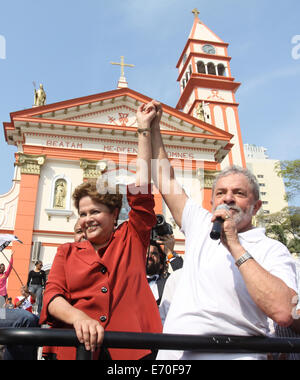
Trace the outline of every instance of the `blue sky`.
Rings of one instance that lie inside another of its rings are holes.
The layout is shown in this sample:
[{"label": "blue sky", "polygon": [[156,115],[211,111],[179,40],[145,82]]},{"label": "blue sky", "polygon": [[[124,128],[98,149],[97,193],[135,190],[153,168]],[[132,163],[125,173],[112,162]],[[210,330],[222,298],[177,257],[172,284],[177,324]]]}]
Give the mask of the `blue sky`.
[{"label": "blue sky", "polygon": [[[125,70],[125,74],[130,88],[175,107],[179,97],[178,71],[175,67],[185,45],[193,23],[192,11],[196,6],[200,12],[200,19],[229,45],[229,53],[232,57],[231,67],[233,76],[243,84],[237,93],[243,142],[267,147],[269,158],[284,160],[299,159],[299,127],[300,113],[299,100],[300,78],[300,59],[293,58],[292,51],[300,52],[300,2],[296,0],[275,1],[267,0],[209,0],[65,0],[39,1],[35,0],[0,0],[0,79],[0,122],[10,121],[9,113],[31,107],[33,103],[33,81],[44,84],[47,95],[47,104],[111,90],[116,88],[120,74],[119,67],[110,65],[111,61],[119,61],[122,54],[127,62],[136,66]],[[16,148],[6,145],[3,130],[0,134],[0,157],[2,176],[0,184],[0,194],[7,192],[12,186],[14,154]],[[5,60],[1,54],[1,43],[5,39]],[[299,35],[299,47],[291,40]]]}]

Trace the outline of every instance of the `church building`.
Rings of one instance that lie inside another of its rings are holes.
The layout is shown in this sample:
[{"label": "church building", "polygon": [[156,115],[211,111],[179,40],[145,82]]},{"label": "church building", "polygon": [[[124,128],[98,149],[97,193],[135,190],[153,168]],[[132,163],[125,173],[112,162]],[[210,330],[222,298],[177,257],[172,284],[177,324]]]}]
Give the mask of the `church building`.
[{"label": "church building", "polygon": [[[44,263],[44,270],[49,271],[59,245],[73,241],[73,230],[78,217],[77,212],[72,203],[72,193],[79,184],[89,179],[112,178],[122,187],[134,181],[135,163],[137,152],[137,130],[136,113],[138,106],[151,100],[148,96],[129,88],[124,73],[124,57],[121,61],[121,76],[117,89],[111,91],[46,105],[37,102],[35,107],[20,111],[12,111],[10,115],[11,121],[3,123],[6,142],[17,147],[13,185],[8,193],[0,196],[0,234],[7,233],[15,235],[24,243],[15,242],[3,251],[7,258],[14,251],[14,268],[25,284],[28,274],[38,259]],[[187,193],[209,210],[212,182],[217,172],[232,164],[246,167],[236,99],[235,94],[240,85],[232,76],[230,65],[231,58],[228,54],[228,45],[199,20],[199,12],[195,9],[192,29],[177,64],[180,95],[176,108],[163,103],[163,115],[161,125],[163,139],[169,156],[175,169],[177,178],[182,184]],[[175,224],[159,193],[155,193],[155,213],[164,215],[167,222],[173,225],[176,242],[175,250],[184,255],[184,237]],[[13,297],[19,294],[20,282],[13,271],[8,280],[8,294]],[[128,217],[128,206],[125,199],[120,215],[120,223]],[[0,252],[0,263],[5,261]]]}]

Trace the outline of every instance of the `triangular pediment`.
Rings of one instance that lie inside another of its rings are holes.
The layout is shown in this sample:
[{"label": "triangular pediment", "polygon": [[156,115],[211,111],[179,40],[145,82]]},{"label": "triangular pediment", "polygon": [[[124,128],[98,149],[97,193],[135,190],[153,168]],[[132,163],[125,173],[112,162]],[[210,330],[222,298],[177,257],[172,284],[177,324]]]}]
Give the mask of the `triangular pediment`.
[{"label": "triangular pediment", "polygon": [[[137,128],[136,113],[137,108],[140,104],[149,102],[151,99],[129,89],[124,89],[96,95],[53,104],[45,106],[17,112],[11,114],[12,120],[19,121],[27,120],[30,122],[36,121],[40,124],[55,124],[74,125],[79,123],[83,125],[100,125],[122,127]],[[165,131],[181,133],[204,134],[211,136],[222,137],[229,137],[230,135],[223,131],[209,124],[203,122],[185,114],[169,106],[163,105],[164,111],[161,127]]]},{"label": "triangular pediment", "polygon": [[224,43],[224,41],[219,37],[209,28],[201,21],[199,19],[195,19],[194,24],[189,36],[189,39],[205,41],[213,43]]},{"label": "triangular pediment", "polygon": [[[82,137],[97,138],[106,136],[113,139],[136,140],[137,136],[137,127],[136,113],[138,106],[144,103],[148,103],[151,99],[128,88],[108,92],[48,105],[17,112],[11,114],[12,124],[4,123],[7,139],[13,141],[19,140],[22,133],[37,131],[41,134],[50,133],[65,136],[76,135]],[[205,123],[174,108],[163,104],[163,116],[161,122],[161,128],[164,141],[179,147],[201,146],[216,152],[222,151],[221,157],[228,153],[232,135],[209,124]],[[14,131],[18,130],[18,139]]]}]

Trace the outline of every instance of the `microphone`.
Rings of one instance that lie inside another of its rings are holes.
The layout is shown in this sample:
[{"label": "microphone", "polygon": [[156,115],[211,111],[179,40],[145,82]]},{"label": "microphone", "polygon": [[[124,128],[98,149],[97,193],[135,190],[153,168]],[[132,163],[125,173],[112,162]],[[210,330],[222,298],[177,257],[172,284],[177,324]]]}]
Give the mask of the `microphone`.
[{"label": "microphone", "polygon": [[[214,221],[213,226],[210,234],[210,238],[213,240],[219,240],[221,236],[222,228],[224,221],[221,217],[219,217]],[[229,210],[229,207],[225,204],[221,204],[215,209],[217,210],[226,209],[224,210]]]}]

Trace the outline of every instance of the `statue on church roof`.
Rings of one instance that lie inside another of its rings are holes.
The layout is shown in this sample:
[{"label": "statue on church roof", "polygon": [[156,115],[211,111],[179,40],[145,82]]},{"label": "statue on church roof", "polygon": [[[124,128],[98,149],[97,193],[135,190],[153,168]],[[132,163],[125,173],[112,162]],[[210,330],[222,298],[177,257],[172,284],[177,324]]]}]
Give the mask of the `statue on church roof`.
[{"label": "statue on church roof", "polygon": [[34,89],[34,106],[36,107],[45,105],[46,101],[46,94],[45,92],[42,84],[40,84],[40,86],[38,90]]}]

